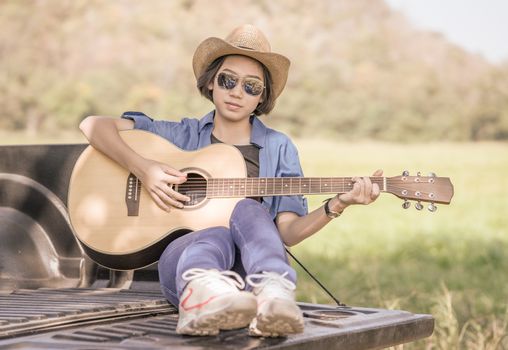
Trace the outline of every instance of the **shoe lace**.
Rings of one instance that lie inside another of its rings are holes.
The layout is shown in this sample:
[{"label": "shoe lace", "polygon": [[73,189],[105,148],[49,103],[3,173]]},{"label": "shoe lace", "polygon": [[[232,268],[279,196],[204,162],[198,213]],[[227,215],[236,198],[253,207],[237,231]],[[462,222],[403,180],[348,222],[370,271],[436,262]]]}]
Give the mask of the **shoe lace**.
[{"label": "shoe lace", "polygon": [[186,281],[190,281],[198,279],[200,283],[207,284],[217,284],[217,282],[223,282],[230,286],[241,290],[245,288],[245,283],[242,279],[240,275],[233,271],[219,271],[215,269],[210,269],[192,268],[182,273],[182,278]]},{"label": "shoe lace", "polygon": [[279,297],[284,297],[290,299],[294,299],[292,292],[296,289],[296,285],[291,281],[286,278],[288,272],[281,274],[274,272],[268,272],[264,271],[259,274],[251,274],[246,277],[246,282],[250,285],[256,290],[257,294],[262,291],[266,296]]}]

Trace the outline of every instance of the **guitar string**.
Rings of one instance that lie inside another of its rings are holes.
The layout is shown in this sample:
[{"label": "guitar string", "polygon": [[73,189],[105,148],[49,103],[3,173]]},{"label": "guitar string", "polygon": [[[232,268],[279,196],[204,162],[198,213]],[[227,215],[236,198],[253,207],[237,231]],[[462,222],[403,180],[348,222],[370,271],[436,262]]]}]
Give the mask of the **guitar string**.
[{"label": "guitar string", "polygon": [[[271,184],[271,185],[279,183],[286,185],[295,186],[305,185],[309,183],[312,185],[326,184],[330,183],[336,185],[349,185],[352,181],[342,180],[327,180],[316,178],[317,179],[301,178],[257,178],[254,180],[250,180],[250,178],[231,178],[219,179],[215,178],[211,180],[188,180],[181,185],[190,184],[194,185],[197,184],[208,184],[212,185],[221,186],[235,184],[247,183],[259,185],[260,183],[265,184]],[[371,182],[381,184],[385,181],[382,180],[375,180]],[[303,181],[296,181],[290,179],[307,179]]]},{"label": "guitar string", "polygon": [[[332,177],[271,177],[255,178],[253,177],[249,178],[243,177],[239,177],[241,178],[211,178],[211,180],[254,180],[258,181],[269,180],[274,180],[293,179],[318,180],[329,179],[335,181],[351,181],[351,177],[350,179],[336,179]],[[203,179],[196,179],[192,178],[194,179],[189,179],[186,181],[203,181]],[[372,179],[371,177],[371,180],[377,181],[381,181],[384,179],[377,179],[379,178]]]},{"label": "guitar string", "polygon": [[[306,193],[305,191],[301,191],[302,183],[286,183],[279,181],[266,181],[261,184],[259,180],[250,182],[243,179],[229,179],[221,183],[218,181],[211,182],[204,180],[200,180],[188,181],[179,185],[179,189],[198,190],[215,192],[228,190],[228,188],[235,191],[244,190],[244,188],[238,190],[238,186],[244,187],[248,190],[255,190],[264,187],[267,189],[272,186],[273,191],[268,191],[278,193],[276,190],[277,185],[281,185],[280,190],[288,189],[292,192],[299,190],[298,192]],[[352,184],[346,182],[348,181],[337,181],[327,181],[318,183],[314,183],[307,181],[303,183],[304,187],[308,185],[307,189],[311,192],[322,192],[324,186],[330,185],[330,191],[349,190],[352,188]],[[403,190],[409,185],[426,185],[429,183],[423,182],[416,183],[404,181],[397,182],[391,181],[387,186],[386,190],[390,191],[397,190]],[[375,181],[372,183],[382,184],[381,182]],[[282,179],[280,178],[269,178],[272,179]]]},{"label": "guitar string", "polygon": [[[302,187],[302,183],[287,183],[266,182],[262,184],[254,182],[249,183],[240,181],[229,181],[221,183],[202,181],[197,181],[190,183],[186,182],[178,185],[181,190],[182,188],[189,189],[198,189],[216,191],[222,191],[227,190],[227,187],[231,189],[238,190],[238,185],[252,190],[264,187],[267,189],[270,187],[275,190],[280,184],[280,189],[289,189],[292,191],[299,190],[304,193],[304,191],[301,191]],[[340,182],[326,182],[324,183],[303,183],[303,184],[310,192],[315,191],[321,192],[324,186],[328,186],[336,191],[337,187],[349,190],[353,188],[351,184]],[[401,182],[397,183],[391,182],[386,185],[387,189],[404,189],[410,185],[414,191],[414,185],[422,187],[422,186],[428,185],[428,183],[413,183]],[[384,185],[383,183],[373,182],[379,185]]]},{"label": "guitar string", "polygon": [[[179,188],[191,188],[214,189],[219,189],[224,190],[228,188],[236,188],[239,186],[248,187],[252,188],[273,187],[278,184],[265,184],[261,186],[258,184],[225,183],[223,184],[212,184],[200,182],[201,183],[188,184],[184,183],[179,185],[178,184]],[[306,188],[315,189],[323,189],[324,186],[335,188],[339,187],[351,189],[353,187],[349,184],[333,183],[329,183],[325,184],[311,184]],[[414,185],[421,187],[426,187],[426,183],[422,184],[404,183],[395,184],[391,183],[392,184],[387,184],[387,188],[398,189],[405,189],[409,187],[415,187],[411,185]],[[299,184],[288,184],[287,186],[279,187],[282,189],[286,188],[293,189],[300,189],[302,186]]]},{"label": "guitar string", "polygon": [[[260,186],[257,184],[245,184],[235,183],[213,184],[202,183],[188,184],[184,183],[179,185],[179,189],[185,188],[196,189],[222,190],[233,189],[238,190],[238,185],[246,188],[250,188],[251,190],[264,187],[266,188],[270,187],[275,188],[275,184],[271,184]],[[331,183],[329,187],[326,189],[336,189],[339,187],[345,189],[350,189],[353,187],[349,184]],[[293,190],[297,189],[301,190],[302,186],[299,184],[292,184],[290,185],[279,188],[282,189],[289,189]],[[322,184],[312,184],[306,188],[312,190],[322,190],[324,189]],[[397,186],[393,186],[389,185],[388,187],[398,188]],[[328,186],[326,183],[325,186]]]},{"label": "guitar string", "polygon": [[[259,187],[266,186],[273,186],[296,187],[303,187],[301,186],[310,187],[322,187],[330,185],[333,186],[352,186],[352,184],[348,183],[329,182],[317,183],[291,183],[293,184],[278,182],[266,182],[262,183],[242,182],[228,182],[220,183],[198,182],[194,182],[190,183],[186,182],[178,185],[181,186],[206,186],[210,187],[213,186],[217,187],[246,185]],[[384,183],[372,182],[379,185]]]},{"label": "guitar string", "polygon": [[[338,179],[331,177],[271,177],[255,178],[253,177],[249,178],[243,177],[238,178],[212,178],[209,180],[216,181],[228,180],[243,181],[247,180],[252,181],[260,181],[269,180],[267,181],[273,180],[277,181],[299,179],[311,181],[320,181],[326,179],[337,182],[348,182],[352,181],[352,178]],[[190,182],[195,181],[193,182],[205,181],[202,179],[189,179],[185,182]],[[382,182],[385,178],[371,178],[371,181],[377,181]]]},{"label": "guitar string", "polygon": [[[285,183],[283,187],[282,184],[272,183],[258,184],[260,183],[239,183],[231,182],[218,184],[216,183],[210,183],[200,182],[198,183],[190,183],[192,184],[184,183],[179,185],[178,184],[179,188],[185,187],[194,188],[198,187],[205,188],[222,189],[241,186],[248,187],[254,187],[258,188],[267,187],[273,187],[278,185],[282,188],[290,188],[292,189],[297,188],[301,188],[302,184],[286,184]],[[352,188],[351,184],[337,183],[325,183],[321,184],[303,184],[305,187],[314,189],[316,188],[331,187],[335,187]]]},{"label": "guitar string", "polygon": [[[336,180],[328,178],[309,178],[287,177],[279,177],[277,178],[214,178],[210,180],[202,180],[196,181],[192,180],[188,180],[184,183],[191,182],[211,182],[215,183],[222,182],[278,182],[287,183],[291,182],[293,183],[299,181],[294,179],[302,179],[301,181],[302,183],[309,182],[313,182],[336,183],[345,184],[352,183],[352,180]],[[431,183],[433,182],[421,181],[417,182],[398,180],[387,179],[387,183],[392,184],[434,184],[437,182]],[[371,180],[372,183],[384,183],[384,180],[381,179]]]},{"label": "guitar string", "polygon": [[[196,195],[201,195],[213,197],[235,197],[239,195],[247,197],[256,197],[261,195],[265,196],[299,194],[303,195],[308,193],[300,191],[286,192],[272,191],[267,191],[267,193],[260,193],[259,189],[232,189],[231,191],[227,191],[223,188],[216,188],[203,186],[205,187],[184,188],[180,188],[181,191],[190,190]],[[416,197],[412,194],[407,194],[403,195],[402,192],[405,188],[391,185],[388,185],[386,191],[395,194],[399,194],[413,200],[419,200],[425,202],[431,202],[436,201],[436,198],[426,198],[430,193],[421,192],[421,197]],[[343,188],[342,190],[335,188],[330,188],[329,192],[325,192],[315,189],[315,192],[324,193],[332,193],[336,192],[343,193],[350,188]],[[309,190],[312,192],[312,188]]]},{"label": "guitar string", "polygon": [[[245,180],[254,181],[264,181],[266,180],[271,181],[292,180],[296,179],[300,179],[308,181],[321,181],[327,179],[330,181],[339,182],[348,182],[352,181],[352,178],[345,178],[323,177],[268,177],[256,178],[252,177],[248,178],[244,177],[236,177],[234,178],[214,178],[208,179],[214,181],[226,181],[224,180],[231,181],[229,180],[238,181],[247,181]],[[196,182],[207,181],[209,180],[192,178],[185,182]],[[374,178],[369,178],[373,181],[377,181],[381,182],[385,179],[376,177]]]}]

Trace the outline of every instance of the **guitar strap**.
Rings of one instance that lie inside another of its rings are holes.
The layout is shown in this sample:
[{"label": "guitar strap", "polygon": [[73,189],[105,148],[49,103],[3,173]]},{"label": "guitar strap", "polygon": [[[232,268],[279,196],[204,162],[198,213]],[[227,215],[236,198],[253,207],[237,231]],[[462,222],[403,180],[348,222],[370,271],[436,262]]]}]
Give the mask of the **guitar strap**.
[{"label": "guitar strap", "polygon": [[286,246],[286,251],[300,266],[321,288],[322,289],[333,299],[338,306],[339,307],[344,307],[347,305],[343,303],[342,303],[314,276],[297,258],[291,253],[287,247]]}]

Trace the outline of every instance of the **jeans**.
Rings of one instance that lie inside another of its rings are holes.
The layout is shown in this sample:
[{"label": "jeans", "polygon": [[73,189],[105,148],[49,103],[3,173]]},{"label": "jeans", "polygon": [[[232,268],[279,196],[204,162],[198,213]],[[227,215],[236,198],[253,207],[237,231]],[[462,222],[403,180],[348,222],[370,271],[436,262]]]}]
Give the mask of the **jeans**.
[{"label": "jeans", "polygon": [[171,242],[166,248],[160,258],[158,268],[162,292],[171,304],[178,306],[180,296],[187,282],[182,279],[182,274],[187,270],[192,268],[215,269],[220,271],[232,270],[240,274],[243,278],[247,275],[265,271],[283,274],[287,272],[286,278],[296,284],[296,272],[289,264],[285,249],[279,233],[268,211],[257,201],[250,199],[243,199],[236,204],[230,219],[230,227],[212,227],[187,234]]}]

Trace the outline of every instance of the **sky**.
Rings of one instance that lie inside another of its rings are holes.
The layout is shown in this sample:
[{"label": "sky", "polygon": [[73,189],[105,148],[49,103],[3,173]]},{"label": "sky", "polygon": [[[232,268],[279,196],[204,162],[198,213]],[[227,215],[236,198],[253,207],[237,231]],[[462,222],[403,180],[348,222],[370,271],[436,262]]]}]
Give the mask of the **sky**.
[{"label": "sky", "polygon": [[480,53],[492,63],[499,63],[508,60],[508,0],[385,0],[391,7],[405,14],[416,27],[426,30],[431,30],[441,32],[452,42],[461,46],[472,53]]}]

